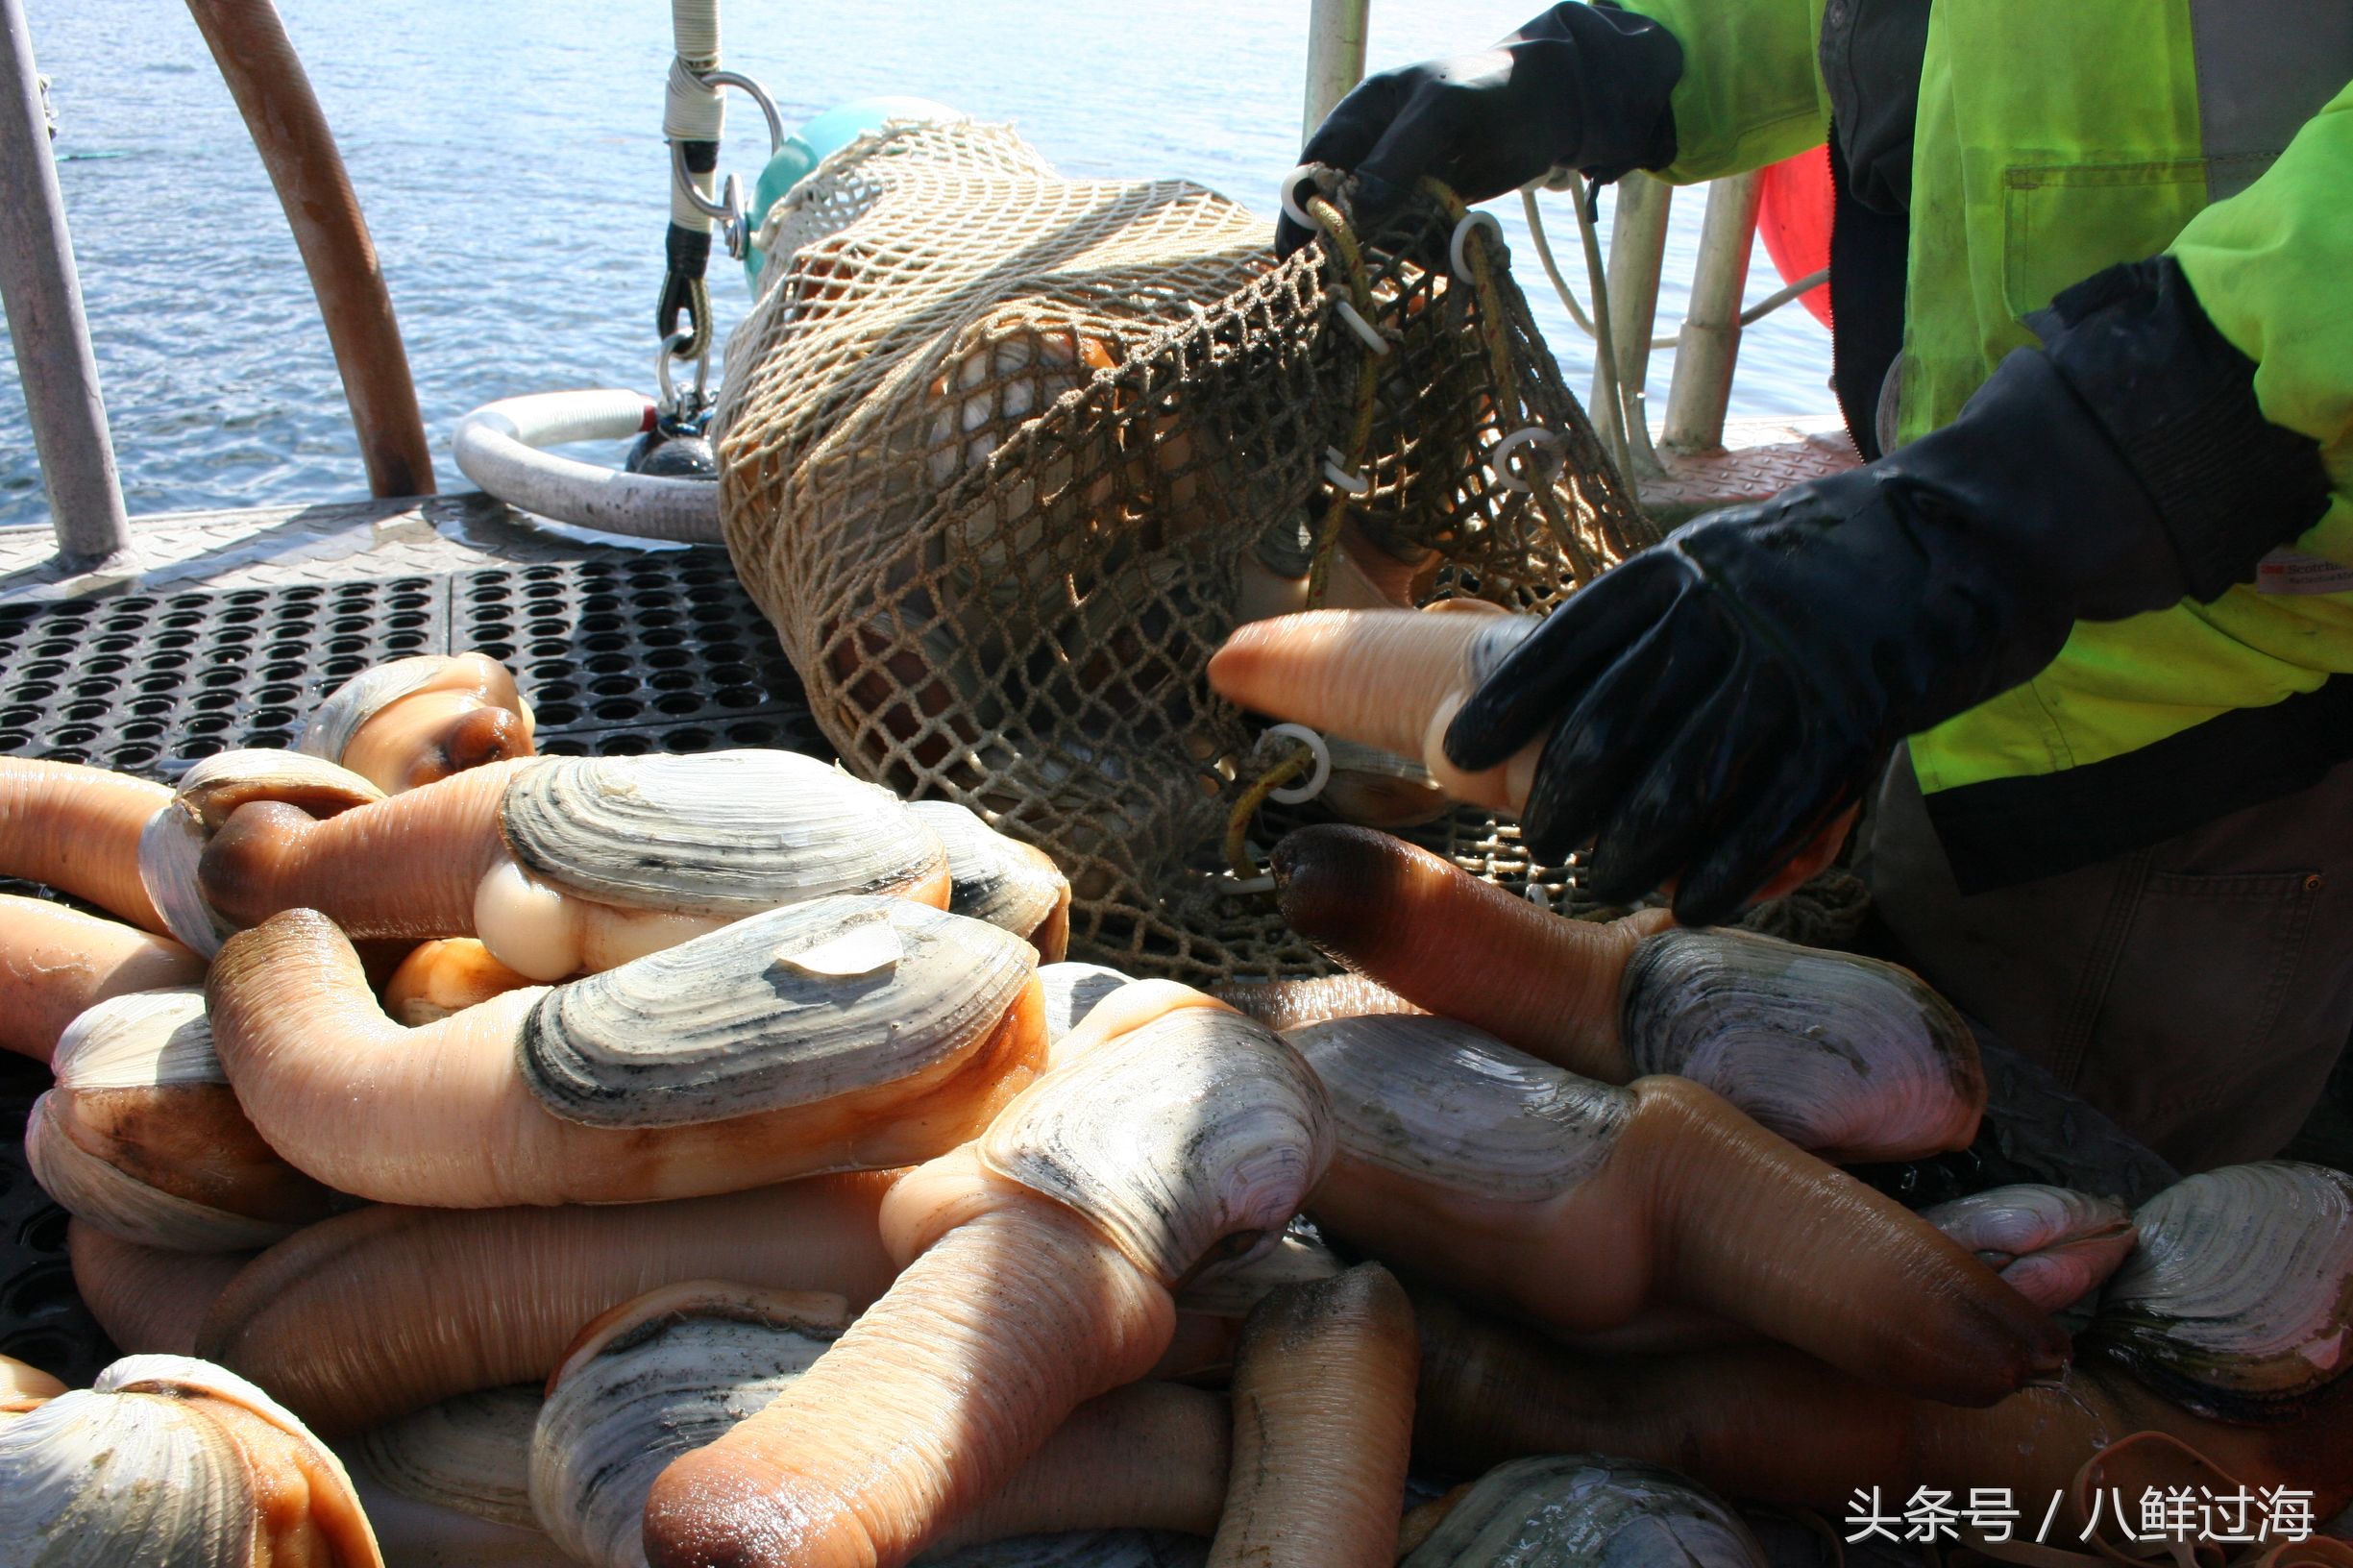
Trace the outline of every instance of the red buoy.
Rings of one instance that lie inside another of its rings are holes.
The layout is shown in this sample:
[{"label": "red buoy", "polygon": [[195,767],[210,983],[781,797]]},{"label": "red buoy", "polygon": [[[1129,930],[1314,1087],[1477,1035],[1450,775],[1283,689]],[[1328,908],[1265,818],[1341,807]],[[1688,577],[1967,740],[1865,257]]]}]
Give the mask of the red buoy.
[{"label": "red buoy", "polygon": [[[1771,165],[1762,170],[1758,229],[1769,255],[1785,286],[1828,265],[1834,196],[1826,144]],[[1827,283],[1807,291],[1799,302],[1826,328],[1832,322]]]}]

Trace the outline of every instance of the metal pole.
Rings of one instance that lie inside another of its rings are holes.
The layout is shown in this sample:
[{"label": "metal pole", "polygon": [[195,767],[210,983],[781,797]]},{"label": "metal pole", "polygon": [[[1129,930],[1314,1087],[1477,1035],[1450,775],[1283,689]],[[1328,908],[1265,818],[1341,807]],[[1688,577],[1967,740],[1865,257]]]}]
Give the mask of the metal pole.
[{"label": "metal pole", "polygon": [[1309,60],[1307,68],[1303,138],[1311,135],[1330,112],[1363,77],[1370,0],[1312,0]]},{"label": "metal pole", "polygon": [[329,127],[272,0],[186,0],[239,110],[283,208],[313,285],[345,390],[374,496],[431,495],[435,488],[431,460],[403,343],[370,234]]},{"label": "metal pole", "polygon": [[[1628,411],[1628,442],[1637,463],[1648,461],[1655,473],[1647,425],[1645,390],[1674,186],[1635,170],[1617,183],[1606,279],[1616,366]],[[1592,402],[1598,405],[1607,395],[1597,366]]]},{"label": "metal pole", "polygon": [[0,0],[0,285],[60,551],[70,568],[84,570],[128,554],[132,543],[86,317],[26,21],[20,0]]},{"label": "metal pole", "polygon": [[1709,449],[1720,447],[1741,334],[1740,315],[1761,194],[1758,175],[1748,173],[1717,181],[1710,186],[1687,316],[1678,341],[1676,365],[1667,408],[1662,443],[1672,448]]}]

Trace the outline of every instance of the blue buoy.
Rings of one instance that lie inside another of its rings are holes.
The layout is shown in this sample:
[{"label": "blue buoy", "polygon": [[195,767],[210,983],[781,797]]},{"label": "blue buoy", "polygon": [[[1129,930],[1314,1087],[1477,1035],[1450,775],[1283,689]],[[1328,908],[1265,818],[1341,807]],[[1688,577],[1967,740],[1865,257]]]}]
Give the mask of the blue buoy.
[{"label": "blue buoy", "polygon": [[[930,100],[909,96],[889,95],[853,100],[818,114],[795,131],[764,168],[755,184],[749,205],[748,227],[756,234],[772,206],[830,154],[893,120],[951,120],[965,118],[959,111]],[[755,246],[747,246],[744,262],[755,298],[759,291],[764,254]]]}]

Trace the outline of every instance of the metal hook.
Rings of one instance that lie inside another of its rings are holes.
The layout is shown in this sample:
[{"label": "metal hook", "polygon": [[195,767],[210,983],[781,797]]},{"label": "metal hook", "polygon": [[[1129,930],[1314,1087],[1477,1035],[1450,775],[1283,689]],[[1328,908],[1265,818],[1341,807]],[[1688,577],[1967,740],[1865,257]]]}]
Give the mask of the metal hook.
[{"label": "metal hook", "polygon": [[[679,417],[681,412],[679,397],[674,382],[672,368],[674,359],[685,356],[679,351],[692,345],[695,339],[692,332],[678,331],[666,338],[657,352],[656,375],[661,409],[666,416]],[[690,418],[708,404],[709,339],[706,335],[699,353],[695,355],[696,371],[692,395],[693,403],[685,416]]]}]

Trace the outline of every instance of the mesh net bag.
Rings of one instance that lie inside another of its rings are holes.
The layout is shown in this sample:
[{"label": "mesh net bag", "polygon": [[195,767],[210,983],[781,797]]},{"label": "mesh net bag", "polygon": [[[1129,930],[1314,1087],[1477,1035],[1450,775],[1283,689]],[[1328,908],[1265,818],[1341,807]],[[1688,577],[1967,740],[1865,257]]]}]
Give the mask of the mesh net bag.
[{"label": "mesh net bag", "polygon": [[[958,122],[894,125],[832,156],[769,216],[765,293],[731,339],[719,419],[723,522],[736,568],[804,679],[815,717],[849,769],[910,796],[954,799],[1055,856],[1073,883],[1072,956],[1201,984],[1317,972],[1328,966],[1284,927],[1269,897],[1236,893],[1221,845],[1237,798],[1263,769],[1257,724],[1208,692],[1206,660],[1245,614],[1305,606],[1345,522],[1353,548],[1392,565],[1414,600],[1467,594],[1533,613],[1655,535],[1630,505],[1509,278],[1501,244],[1438,191],[1360,246],[1327,204],[1338,234],[1277,264],[1266,221],[1199,185],[1063,179],[1007,128]],[[1471,870],[1575,912],[1574,876],[1529,864],[1509,824],[1457,811],[1413,835]]]}]

